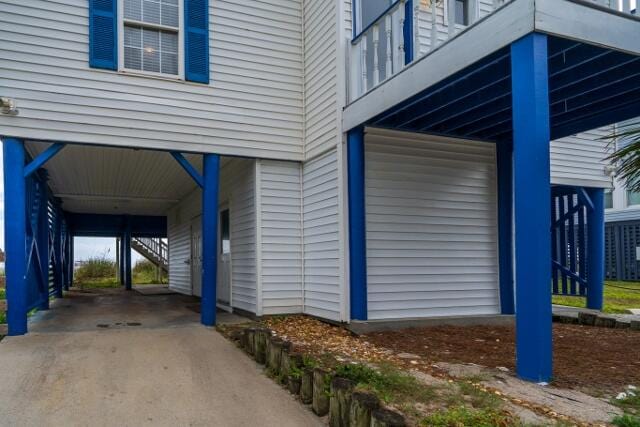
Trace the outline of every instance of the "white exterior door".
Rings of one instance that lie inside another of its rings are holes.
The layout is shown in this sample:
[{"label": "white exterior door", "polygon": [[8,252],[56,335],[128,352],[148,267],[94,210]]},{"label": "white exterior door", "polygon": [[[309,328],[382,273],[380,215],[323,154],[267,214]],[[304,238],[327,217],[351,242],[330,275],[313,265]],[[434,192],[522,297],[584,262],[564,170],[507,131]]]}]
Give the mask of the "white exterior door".
[{"label": "white exterior door", "polygon": [[191,254],[190,259],[192,291],[193,295],[201,296],[202,284],[202,221],[200,215],[192,220],[191,227]]},{"label": "white exterior door", "polygon": [[224,207],[220,210],[219,215],[218,264],[217,297],[218,303],[224,308],[230,308],[231,302],[231,255],[230,232],[230,215],[228,207]]}]

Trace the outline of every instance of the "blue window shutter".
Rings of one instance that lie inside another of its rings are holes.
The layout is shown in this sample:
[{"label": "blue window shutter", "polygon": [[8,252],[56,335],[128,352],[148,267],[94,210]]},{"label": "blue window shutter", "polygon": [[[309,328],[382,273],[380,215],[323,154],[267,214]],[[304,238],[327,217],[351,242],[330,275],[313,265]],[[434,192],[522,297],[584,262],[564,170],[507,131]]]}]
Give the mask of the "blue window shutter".
[{"label": "blue window shutter", "polygon": [[209,23],[208,0],[184,0],[185,28],[185,79],[189,81],[204,83],[209,83]]},{"label": "blue window shutter", "polygon": [[89,0],[89,35],[90,55],[89,62],[91,67],[98,68],[117,70],[117,0]]}]

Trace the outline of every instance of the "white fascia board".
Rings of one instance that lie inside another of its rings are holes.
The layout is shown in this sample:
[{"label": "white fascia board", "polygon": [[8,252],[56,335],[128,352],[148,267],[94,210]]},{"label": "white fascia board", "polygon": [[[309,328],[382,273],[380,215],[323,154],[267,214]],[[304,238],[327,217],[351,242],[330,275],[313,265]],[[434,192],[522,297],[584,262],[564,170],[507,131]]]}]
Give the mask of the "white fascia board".
[{"label": "white fascia board", "polygon": [[535,9],[535,30],[544,33],[587,43],[640,56],[640,37],[632,36],[640,31],[640,17],[615,11],[605,7],[576,0],[563,1],[553,0],[536,0]]}]

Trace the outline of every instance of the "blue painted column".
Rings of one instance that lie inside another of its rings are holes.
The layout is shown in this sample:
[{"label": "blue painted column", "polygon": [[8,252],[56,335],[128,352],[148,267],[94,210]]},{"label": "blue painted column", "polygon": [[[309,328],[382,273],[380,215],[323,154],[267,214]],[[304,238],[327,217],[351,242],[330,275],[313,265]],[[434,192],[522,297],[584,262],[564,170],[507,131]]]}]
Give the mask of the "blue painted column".
[{"label": "blue painted column", "polygon": [[10,138],[3,138],[4,184],[5,231],[6,261],[5,266],[8,334],[13,336],[27,334],[27,306],[26,251],[26,187],[23,172],[25,164],[25,154],[24,145],[21,140]]},{"label": "blue painted column", "polygon": [[216,325],[217,257],[218,227],[219,169],[220,160],[218,154],[203,154],[203,161],[202,222],[202,269],[201,312],[201,323],[207,326],[212,326]]},{"label": "blue painted column", "polygon": [[588,210],[587,215],[587,277],[587,308],[598,310],[602,310],[603,304],[604,278],[605,274],[604,267],[604,258],[605,254],[604,243],[605,230],[604,229],[604,189],[596,188],[586,190],[593,204],[593,210]]},{"label": "blue painted column", "polygon": [[545,35],[533,33],[515,42],[511,47],[513,118],[514,229],[516,304],[516,371],[521,378],[535,382],[549,381],[552,375],[552,320],[550,283],[551,274],[550,163],[550,133],[547,40]]},{"label": "blue painted column", "polygon": [[513,217],[512,213],[513,209],[513,166],[512,155],[513,153],[512,144],[502,142],[497,144],[496,148],[497,160],[498,192],[498,211],[499,273],[501,313],[507,315],[513,315],[515,310],[513,271],[513,250],[512,237]]},{"label": "blue painted column", "polygon": [[68,275],[68,279],[69,287],[73,286],[74,270],[74,256],[75,252],[74,243],[74,238],[73,234],[70,233],[68,239],[69,237],[69,259],[68,264],[69,268]]},{"label": "blue painted column", "polygon": [[63,248],[62,248],[64,256],[63,257],[64,261],[63,266],[63,287],[64,291],[69,291],[69,248],[70,250],[69,243],[69,232],[67,224],[65,219],[63,229]]},{"label": "blue painted column", "polygon": [[364,128],[358,127],[348,132],[347,137],[348,196],[349,222],[349,255],[350,277],[350,303],[351,319],[358,320],[367,320],[368,315],[367,304],[367,276],[366,253],[366,222],[365,199],[365,161]]},{"label": "blue painted column", "polygon": [[47,175],[45,170],[41,169],[38,174],[41,178],[40,207],[38,233],[38,246],[40,261],[40,267],[44,277],[42,297],[42,302],[39,307],[40,310],[49,310],[49,228],[48,205],[49,192],[47,182]]},{"label": "blue painted column", "polygon": [[125,265],[124,256],[125,247],[124,240],[124,235],[123,233],[120,237],[118,244],[119,244],[119,266],[118,264],[119,272],[119,276],[120,284],[123,288],[125,286],[125,282],[124,265]]},{"label": "blue painted column", "polygon": [[54,247],[53,249],[55,261],[53,272],[54,278],[55,298],[63,298],[63,264],[62,260],[63,256],[62,227],[62,213],[58,207],[56,207],[57,212],[55,217],[54,236],[53,243]]},{"label": "blue painted column", "polygon": [[126,290],[132,290],[132,276],[131,253],[131,231],[130,224],[127,218],[127,223],[125,229],[123,240],[123,258],[124,264],[123,268],[124,280],[124,285]]}]

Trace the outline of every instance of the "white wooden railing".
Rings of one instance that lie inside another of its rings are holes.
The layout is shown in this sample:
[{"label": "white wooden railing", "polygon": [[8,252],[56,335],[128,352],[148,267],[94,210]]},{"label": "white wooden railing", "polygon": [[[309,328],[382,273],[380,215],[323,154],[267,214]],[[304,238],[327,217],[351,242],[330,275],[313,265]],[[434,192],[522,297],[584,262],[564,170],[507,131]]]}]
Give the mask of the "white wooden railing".
[{"label": "white wooden railing", "polygon": [[[455,11],[456,0],[397,0],[393,5],[349,42],[351,47],[347,50],[349,67],[348,90],[348,101],[353,101],[399,72],[409,64],[405,61],[407,50],[411,51],[408,57],[414,61],[427,54],[453,38],[463,30],[475,24],[481,19],[514,0],[468,0],[467,25],[456,23]],[[634,13],[635,4],[634,0],[586,0],[625,13]],[[404,37],[405,26],[412,31],[408,38]]]},{"label": "white wooden railing", "polygon": [[405,65],[405,44],[403,32],[405,21],[406,0],[399,0],[395,4],[351,41],[351,46],[349,62],[350,66],[350,74],[349,87],[352,100],[376,86],[383,81],[400,71]]}]

